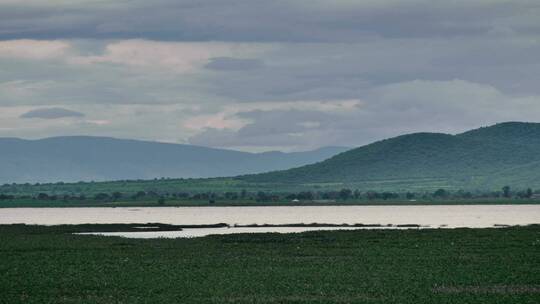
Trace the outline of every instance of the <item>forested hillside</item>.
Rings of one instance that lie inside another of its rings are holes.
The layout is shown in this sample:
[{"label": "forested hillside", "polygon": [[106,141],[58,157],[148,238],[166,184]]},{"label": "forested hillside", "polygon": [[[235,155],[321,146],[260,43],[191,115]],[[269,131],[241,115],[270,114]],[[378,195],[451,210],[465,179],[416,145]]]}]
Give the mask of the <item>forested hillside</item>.
[{"label": "forested hillside", "polygon": [[370,185],[393,185],[397,187],[423,187],[431,183],[435,186],[448,186],[470,188],[497,188],[507,184],[526,186],[540,186],[540,124],[530,123],[509,122],[470,131],[456,135],[436,133],[418,133],[406,135],[380,141],[342,153],[322,162],[293,169],[240,177],[241,180],[260,183],[335,183],[364,184],[368,189]]}]

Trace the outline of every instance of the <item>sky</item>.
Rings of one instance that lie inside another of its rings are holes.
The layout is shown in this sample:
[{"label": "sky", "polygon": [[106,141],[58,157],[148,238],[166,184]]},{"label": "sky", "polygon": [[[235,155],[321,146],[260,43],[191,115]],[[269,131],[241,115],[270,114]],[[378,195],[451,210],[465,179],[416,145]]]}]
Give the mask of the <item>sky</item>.
[{"label": "sky", "polygon": [[248,151],[301,151],[326,146],[358,146],[389,137],[412,132],[436,132],[455,133],[504,121],[540,121],[540,0],[466,0],[444,1],[420,0],[165,0],[49,0],[0,0],[0,137],[38,138],[71,135],[95,135],[200,145]]}]

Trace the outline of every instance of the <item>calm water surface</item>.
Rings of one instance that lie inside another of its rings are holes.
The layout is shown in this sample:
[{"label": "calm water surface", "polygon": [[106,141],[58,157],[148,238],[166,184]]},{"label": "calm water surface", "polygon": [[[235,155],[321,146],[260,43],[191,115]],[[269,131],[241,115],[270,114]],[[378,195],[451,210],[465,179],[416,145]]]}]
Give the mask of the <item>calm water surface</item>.
[{"label": "calm water surface", "polygon": [[[267,224],[321,223],[330,224],[371,224],[392,225],[415,224],[434,228],[445,227],[449,228],[462,227],[479,228],[497,225],[524,225],[540,223],[540,205],[438,205],[436,206],[309,206],[257,207],[161,207],[127,208],[0,208],[0,224],[9,224],[18,223],[48,225],[95,223],[99,224],[116,223],[161,223],[181,225],[195,225],[225,223],[232,225]],[[123,236],[140,237],[179,237],[250,232],[298,232],[322,229],[313,227],[268,227],[266,228],[223,228],[189,229],[173,232],[144,232],[122,233]],[[335,229],[348,229],[346,228],[324,228],[324,230]],[[114,236],[119,233],[109,233]]]}]

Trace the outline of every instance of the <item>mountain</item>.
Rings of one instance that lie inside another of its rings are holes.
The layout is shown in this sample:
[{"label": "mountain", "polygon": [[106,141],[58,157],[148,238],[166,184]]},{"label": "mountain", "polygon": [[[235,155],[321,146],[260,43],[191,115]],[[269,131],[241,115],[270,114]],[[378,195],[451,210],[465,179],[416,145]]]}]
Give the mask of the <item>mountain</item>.
[{"label": "mountain", "polygon": [[250,153],[188,145],[117,139],[102,137],[75,136],[73,137],[58,137],[35,140],[26,140],[14,138],[0,138],[0,183],[49,182],[97,181],[131,179],[150,179],[164,177],[203,178],[207,177],[230,176],[291,168],[323,160],[348,149],[343,147],[326,147],[313,151],[289,153],[276,152]]},{"label": "mountain", "polygon": [[508,122],[469,131],[461,134],[453,135],[438,133],[418,133],[400,136],[380,141],[342,153],[321,162],[293,169],[253,175],[242,176],[237,178],[248,182],[267,183],[323,184],[334,183],[351,184],[362,189],[403,189],[408,190],[447,187],[467,189],[499,189],[506,184],[518,187],[540,187],[540,124],[534,123]]}]

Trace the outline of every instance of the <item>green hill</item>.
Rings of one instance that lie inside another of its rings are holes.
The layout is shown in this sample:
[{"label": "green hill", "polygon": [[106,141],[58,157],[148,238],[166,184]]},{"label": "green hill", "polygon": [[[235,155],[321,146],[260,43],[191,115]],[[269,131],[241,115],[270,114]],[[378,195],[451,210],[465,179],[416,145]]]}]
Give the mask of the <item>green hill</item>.
[{"label": "green hill", "polygon": [[435,133],[418,133],[406,135],[380,141],[339,154],[327,160],[314,164],[288,170],[238,177],[244,181],[254,183],[314,184],[322,185],[332,183],[350,184],[362,189],[428,189],[441,187],[471,189],[498,189],[507,184],[517,187],[540,187],[540,123],[507,122],[454,135]]}]

